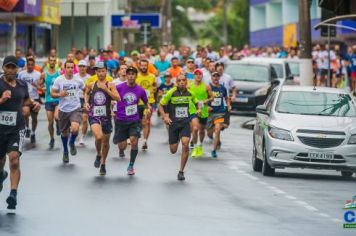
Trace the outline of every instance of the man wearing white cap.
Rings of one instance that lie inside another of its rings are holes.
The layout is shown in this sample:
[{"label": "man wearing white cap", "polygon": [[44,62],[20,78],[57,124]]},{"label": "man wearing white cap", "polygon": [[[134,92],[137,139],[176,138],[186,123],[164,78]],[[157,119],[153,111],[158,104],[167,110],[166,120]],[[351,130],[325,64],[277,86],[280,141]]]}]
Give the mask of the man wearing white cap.
[{"label": "man wearing white cap", "polygon": [[[74,75],[74,78],[80,79],[85,83],[90,76],[87,72],[87,62],[84,60],[80,60],[78,63],[78,67],[79,71],[78,73]],[[81,134],[79,137],[79,144],[83,146],[85,145],[84,140],[84,138],[87,132],[88,126],[88,112],[83,109],[82,117],[82,121]],[[82,91],[81,90],[79,94],[81,103],[81,108],[84,108],[84,96]]]}]

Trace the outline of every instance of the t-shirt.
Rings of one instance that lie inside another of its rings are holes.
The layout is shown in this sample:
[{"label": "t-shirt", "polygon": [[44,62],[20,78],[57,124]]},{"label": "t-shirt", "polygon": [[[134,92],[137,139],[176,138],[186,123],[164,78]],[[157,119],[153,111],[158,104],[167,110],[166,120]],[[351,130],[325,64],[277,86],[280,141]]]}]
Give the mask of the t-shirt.
[{"label": "t-shirt", "polygon": [[[126,81],[122,81],[118,78],[116,79],[114,79],[112,83],[116,86],[115,87],[118,85],[123,84],[121,83],[125,83],[128,81],[124,80]],[[114,113],[115,112],[117,111],[117,101],[112,100],[112,105],[113,105],[112,109]]]},{"label": "t-shirt", "polygon": [[[155,99],[153,87],[155,83],[156,80],[154,75],[149,73],[145,75],[144,75],[141,73],[140,72],[137,76],[136,83],[144,89],[148,98],[148,102],[152,104],[153,103],[155,102]],[[141,105],[144,103],[140,102],[140,106]]]},{"label": "t-shirt", "polygon": [[34,99],[38,99],[39,97],[38,93],[37,92],[37,83],[41,76],[41,73],[35,70],[30,73],[26,70],[19,72],[17,79],[23,81],[27,83],[28,90],[30,97]]},{"label": "t-shirt", "polygon": [[116,120],[121,121],[129,122],[132,121],[139,121],[138,104],[141,99],[146,104],[148,101],[146,93],[144,89],[138,85],[136,84],[135,86],[131,87],[128,86],[126,82],[116,86],[116,88],[120,96],[121,100],[117,102]]},{"label": "t-shirt", "polygon": [[172,77],[172,78],[176,78],[182,70],[183,69],[179,66],[175,67],[177,68],[172,67],[168,68],[170,69],[168,70]]},{"label": "t-shirt", "polygon": [[161,73],[163,72],[164,73],[169,67],[170,69],[170,63],[167,61],[163,61],[163,63],[160,59],[160,61],[156,61],[154,64],[155,68]]},{"label": "t-shirt", "polygon": [[56,89],[59,93],[60,92],[64,90],[69,94],[65,97],[63,97],[59,98],[59,110],[63,112],[71,112],[81,107],[80,98],[80,91],[83,91],[85,87],[84,84],[83,80],[82,80],[78,78],[67,79],[64,75],[62,75],[55,80],[52,88]]},{"label": "t-shirt", "polygon": [[351,72],[356,72],[356,55],[355,53],[351,55],[350,58],[350,62]]},{"label": "t-shirt", "polygon": [[[74,74],[74,78],[81,79],[84,83],[85,85],[86,83],[86,82],[91,76],[89,74],[85,74],[83,77],[78,73],[76,74]],[[80,98],[84,98],[84,96],[83,91],[79,91],[79,94]]]},{"label": "t-shirt", "polygon": [[22,81],[17,81],[15,88],[11,86],[5,82],[2,76],[0,78],[0,98],[6,90],[11,90],[11,98],[4,103],[0,105],[0,131],[1,135],[5,135],[15,133],[25,128],[24,118],[22,114],[22,109],[24,101],[29,98],[28,88],[26,83]]},{"label": "t-shirt", "polygon": [[57,98],[52,98],[50,94],[52,86],[53,86],[55,79],[57,79],[60,75],[59,71],[56,71],[52,74],[50,74],[47,70],[45,73],[45,86],[46,90],[45,97],[45,102],[57,102],[60,100]]},{"label": "t-shirt", "polygon": [[164,83],[162,83],[158,89],[160,92],[161,90],[164,96],[168,91],[174,87],[174,84],[172,83],[168,85],[167,85]]},{"label": "t-shirt", "polygon": [[234,87],[234,84],[232,79],[231,76],[225,73],[224,72],[220,78],[219,83],[225,87],[229,95],[231,89]]},{"label": "t-shirt", "polygon": [[226,88],[222,85],[221,85],[217,87],[210,84],[212,91],[212,92],[214,99],[210,102],[210,106],[212,109],[211,113],[224,113],[226,112],[225,97],[227,97],[227,92]]},{"label": "t-shirt", "polygon": [[[96,74],[90,77],[85,81],[85,85],[87,86],[91,84],[92,83],[96,82],[98,80],[98,76]],[[113,80],[113,78],[111,76],[107,75],[105,80],[108,82],[112,82]]]}]

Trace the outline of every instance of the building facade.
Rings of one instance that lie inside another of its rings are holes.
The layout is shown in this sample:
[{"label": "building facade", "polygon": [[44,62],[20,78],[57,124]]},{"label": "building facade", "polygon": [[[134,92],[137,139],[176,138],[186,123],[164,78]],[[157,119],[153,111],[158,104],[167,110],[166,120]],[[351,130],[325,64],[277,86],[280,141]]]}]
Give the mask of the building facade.
[{"label": "building facade", "polygon": [[[299,38],[299,0],[250,0],[250,37],[249,37],[251,46],[255,47],[272,46],[278,46],[282,45],[287,46],[295,46]],[[314,30],[313,27],[320,22],[321,16],[321,10],[318,6],[317,0],[312,0],[311,9],[310,7],[312,37],[313,41],[322,39],[320,35],[320,30]],[[355,41],[355,32],[350,30],[337,28],[337,37],[335,38],[348,41]],[[339,22],[337,24],[349,26],[356,28],[356,21],[351,21],[346,21]]]}]

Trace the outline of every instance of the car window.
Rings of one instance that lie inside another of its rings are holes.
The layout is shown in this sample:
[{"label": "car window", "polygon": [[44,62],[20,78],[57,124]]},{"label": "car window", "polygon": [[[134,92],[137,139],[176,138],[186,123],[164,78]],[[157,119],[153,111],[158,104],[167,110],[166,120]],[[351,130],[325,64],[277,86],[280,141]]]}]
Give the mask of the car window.
[{"label": "car window", "polygon": [[236,81],[242,81],[261,82],[268,82],[270,77],[269,76],[269,72],[268,67],[259,65],[239,64],[232,64],[228,65],[225,71],[225,73],[229,74],[235,82]]},{"label": "car window", "polygon": [[300,76],[300,72],[299,63],[291,62],[287,63],[289,64],[289,67],[292,75],[295,76]]},{"label": "car window", "polygon": [[266,101],[266,107],[267,111],[271,111],[273,104],[274,103],[277,91],[275,90],[274,89],[271,93],[271,95],[269,97],[268,101]]},{"label": "car window", "polygon": [[276,72],[278,76],[278,78],[285,78],[284,73],[284,71],[283,64],[277,64],[271,63],[271,65],[274,69]]},{"label": "car window", "polygon": [[322,92],[314,91],[316,92],[294,91],[283,91],[279,97],[278,102],[276,108],[277,112],[282,113],[305,115],[329,116],[344,117],[356,117],[356,108],[355,103],[352,99],[348,94],[338,93]]}]

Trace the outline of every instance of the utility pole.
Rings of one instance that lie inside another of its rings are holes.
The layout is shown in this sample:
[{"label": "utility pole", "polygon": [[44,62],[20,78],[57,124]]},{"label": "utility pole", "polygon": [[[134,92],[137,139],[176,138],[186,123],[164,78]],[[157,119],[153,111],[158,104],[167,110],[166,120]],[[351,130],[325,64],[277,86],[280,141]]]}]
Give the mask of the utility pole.
[{"label": "utility pole", "polygon": [[171,43],[172,41],[171,26],[172,10],[172,0],[167,0],[167,23],[166,21],[167,27],[167,39],[168,43]]},{"label": "utility pole", "polygon": [[74,38],[75,32],[75,27],[74,14],[74,10],[75,4],[73,0],[71,3],[71,48],[75,47],[75,36]]},{"label": "utility pole", "polygon": [[223,26],[223,31],[224,43],[226,47],[228,41],[227,26],[227,0],[223,0],[223,23],[224,21]]},{"label": "utility pole", "polygon": [[310,8],[311,0],[299,0],[299,17],[300,45],[299,43],[300,49],[300,83],[302,86],[313,85],[314,83],[313,73],[312,66],[312,57],[311,53],[312,49],[311,33],[310,22]]}]

